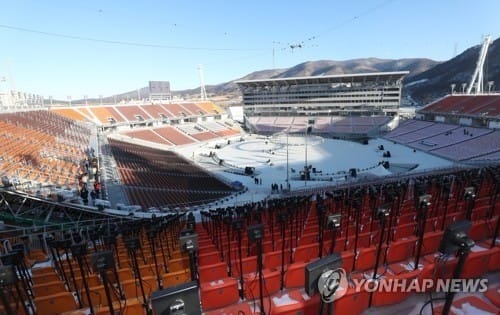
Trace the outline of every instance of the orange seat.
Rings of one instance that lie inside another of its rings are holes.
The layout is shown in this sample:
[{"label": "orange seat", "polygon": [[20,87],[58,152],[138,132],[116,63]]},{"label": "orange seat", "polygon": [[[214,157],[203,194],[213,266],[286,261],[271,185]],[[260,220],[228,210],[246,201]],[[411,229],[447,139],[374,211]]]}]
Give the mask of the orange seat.
[{"label": "orange seat", "polygon": [[186,269],[180,271],[163,274],[162,278],[163,286],[164,288],[178,284],[179,284],[191,281],[191,276],[190,269]]},{"label": "orange seat", "polygon": [[[130,315],[146,315],[147,313],[140,299],[136,299],[132,298],[125,301],[113,303],[113,308],[115,312],[118,310],[124,310],[121,314]],[[110,311],[108,306],[96,308],[95,313],[97,315],[109,315]]]},{"label": "orange seat", "polygon": [[[122,282],[123,293],[127,299],[136,298],[142,298],[142,293],[140,284],[135,280],[129,280]],[[158,286],[156,278],[152,276],[148,276],[146,277],[142,277],[142,285],[146,298],[150,296],[152,292],[157,290]]]},{"label": "orange seat", "polygon": [[169,272],[174,272],[184,270],[190,268],[189,258],[179,258],[177,259],[170,259],[167,264],[168,264],[168,268]]},{"label": "orange seat", "polygon": [[70,292],[65,292],[43,297],[38,297],[34,299],[34,303],[38,314],[51,315],[56,315],[65,312],[77,309],[77,305],[75,300],[73,296]]},{"label": "orange seat", "polygon": [[208,310],[222,307],[230,305],[237,302],[239,300],[238,281],[232,278],[225,278],[218,281],[208,282],[200,284],[200,289],[201,303],[204,310]]},{"label": "orange seat", "polygon": [[32,280],[34,284],[44,284],[44,283],[60,281],[61,280],[57,274],[53,271],[52,272],[44,273],[37,273],[35,276],[35,273],[32,277]]},{"label": "orange seat", "polygon": [[39,297],[51,295],[59,293],[65,292],[66,290],[64,283],[62,281],[58,280],[58,281],[49,282],[42,284],[33,285],[32,287],[33,293],[36,297]]}]

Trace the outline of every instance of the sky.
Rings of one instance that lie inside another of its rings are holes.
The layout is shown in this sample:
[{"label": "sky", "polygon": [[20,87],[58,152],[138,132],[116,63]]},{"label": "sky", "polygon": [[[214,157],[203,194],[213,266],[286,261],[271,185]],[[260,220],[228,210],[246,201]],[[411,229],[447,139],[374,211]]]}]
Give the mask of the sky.
[{"label": "sky", "polygon": [[98,0],[77,1],[3,0],[0,11],[0,80],[0,92],[13,89],[59,99],[107,96],[147,86],[149,80],[169,81],[173,90],[195,88],[200,86],[199,65],[202,65],[205,84],[216,84],[239,78],[254,71],[275,68],[285,68],[311,60],[342,60],[371,57],[394,59],[420,57],[442,61],[447,60],[471,46],[480,44],[484,36],[489,34],[495,39],[500,36],[500,24],[497,16],[500,11],[500,0],[419,0],[365,0],[361,1],[315,0],[302,1],[276,0],[231,1],[225,0],[198,1],[192,0],[132,1]]}]

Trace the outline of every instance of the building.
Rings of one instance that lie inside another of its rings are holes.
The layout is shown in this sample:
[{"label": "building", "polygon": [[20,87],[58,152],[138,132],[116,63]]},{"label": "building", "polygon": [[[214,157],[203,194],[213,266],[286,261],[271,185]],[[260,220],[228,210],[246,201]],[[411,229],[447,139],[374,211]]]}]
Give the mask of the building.
[{"label": "building", "polygon": [[[410,72],[404,71],[388,72],[332,75],[270,79],[260,80],[244,80],[236,82],[241,90],[243,97],[243,107],[246,126],[251,130],[260,131],[255,126],[260,117],[288,117],[292,117],[306,119],[306,125],[313,126],[312,130],[318,133],[330,133],[335,137],[336,131],[331,128],[335,124],[354,126],[358,124],[357,118],[364,118],[361,125],[374,123],[376,125],[380,122],[387,123],[387,120],[368,121],[366,117],[392,117],[397,115],[401,100],[402,80]],[[278,123],[275,119],[269,127],[274,131],[279,131]],[[357,133],[357,129],[352,127],[350,131],[341,128],[343,134]],[[317,121],[321,121],[321,126],[315,126]],[[362,128],[363,132],[372,131],[366,128]],[[286,122],[281,130],[288,128]],[[342,121],[346,118],[350,118],[348,122]],[[293,119],[289,124],[293,128]]]}]

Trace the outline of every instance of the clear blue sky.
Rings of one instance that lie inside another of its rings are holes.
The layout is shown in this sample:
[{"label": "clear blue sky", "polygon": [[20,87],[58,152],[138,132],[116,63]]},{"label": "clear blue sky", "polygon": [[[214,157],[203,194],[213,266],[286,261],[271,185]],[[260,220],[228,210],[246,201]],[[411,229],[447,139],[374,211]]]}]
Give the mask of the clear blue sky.
[{"label": "clear blue sky", "polygon": [[[233,1],[221,0],[199,1],[187,0],[137,1],[129,0],[115,1],[107,0],[67,1],[14,0],[2,2],[0,13],[0,76],[6,76],[9,82],[0,82],[0,91],[11,87],[11,83],[18,90],[63,98],[71,94],[73,99],[118,93],[146,86],[149,80],[169,80],[173,90],[199,87],[198,65],[203,63],[205,84],[215,84],[238,78],[256,70],[288,67],[309,60],[342,60],[368,57],[391,58],[424,57],[445,61],[469,47],[480,43],[483,35],[491,34],[494,39],[500,36],[500,24],[498,20],[500,0],[426,0],[414,1],[402,0],[330,1],[310,0],[306,1],[274,0]],[[122,45],[52,36],[13,29],[8,27],[93,39],[140,44],[151,44],[159,47]],[[290,45],[301,44],[303,48],[289,49]],[[273,62],[273,47],[276,53]]]}]

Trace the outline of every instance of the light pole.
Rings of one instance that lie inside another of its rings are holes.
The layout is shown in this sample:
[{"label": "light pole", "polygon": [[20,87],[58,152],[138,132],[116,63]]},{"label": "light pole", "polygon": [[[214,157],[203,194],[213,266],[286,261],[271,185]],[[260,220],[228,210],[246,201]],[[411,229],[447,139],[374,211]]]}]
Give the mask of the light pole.
[{"label": "light pole", "polygon": [[305,167],[304,165],[305,186],[307,186],[308,170],[308,162],[307,158],[308,148],[308,131],[309,127],[306,128],[305,137]]},{"label": "light pole", "polygon": [[288,143],[289,131],[290,127],[289,126],[286,132],[286,149],[287,147],[286,156],[286,182],[288,186],[289,180],[289,141]]}]

